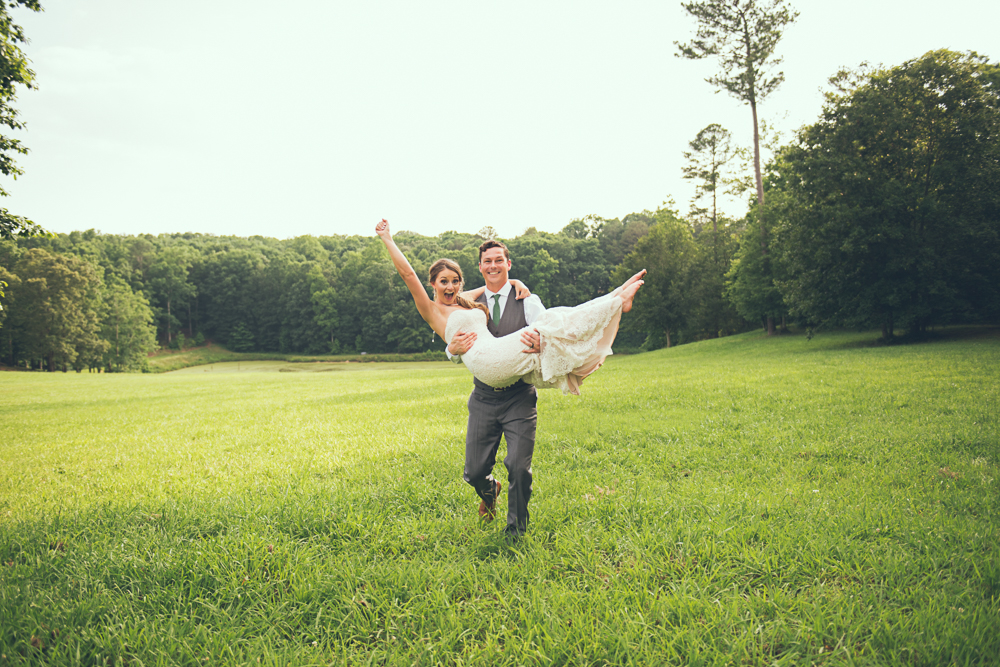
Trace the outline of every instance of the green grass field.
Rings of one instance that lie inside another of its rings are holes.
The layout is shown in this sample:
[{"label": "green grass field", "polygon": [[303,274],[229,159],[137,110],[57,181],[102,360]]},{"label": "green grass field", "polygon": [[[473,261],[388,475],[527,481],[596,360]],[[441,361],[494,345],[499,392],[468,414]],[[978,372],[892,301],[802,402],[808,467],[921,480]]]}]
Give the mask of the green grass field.
[{"label": "green grass field", "polygon": [[514,546],[502,540],[502,524],[480,524],[474,494],[461,479],[469,375],[459,366],[435,363],[357,365],[349,372],[197,372],[144,375],[0,373],[0,665],[267,665],[390,664],[979,665],[1000,663],[1000,331],[968,328],[919,345],[875,346],[874,335],[836,333],[766,339],[755,333],[609,360],[576,397],[541,391],[530,534]]},{"label": "green grass field", "polygon": [[179,350],[161,349],[148,359],[149,371],[155,373],[169,372],[192,367],[225,364],[248,364],[261,361],[282,362],[289,364],[322,363],[351,364],[359,362],[369,363],[421,361],[445,361],[447,358],[444,352],[434,352],[399,354],[379,354],[325,355],[313,356],[297,354],[275,353],[247,353],[233,352],[214,344],[209,343],[203,346]]}]

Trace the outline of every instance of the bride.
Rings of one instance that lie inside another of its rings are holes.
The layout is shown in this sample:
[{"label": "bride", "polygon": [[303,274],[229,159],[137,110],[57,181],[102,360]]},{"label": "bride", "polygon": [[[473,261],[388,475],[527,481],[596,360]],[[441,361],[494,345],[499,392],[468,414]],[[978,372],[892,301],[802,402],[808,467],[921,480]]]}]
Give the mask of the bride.
[{"label": "bride", "polygon": [[476,333],[476,344],[462,356],[462,361],[480,381],[497,388],[509,386],[520,379],[539,388],[559,387],[565,393],[579,394],[579,386],[583,379],[598,369],[611,352],[611,345],[616,335],[621,314],[630,310],[634,296],[643,283],[644,269],[612,292],[574,307],[558,307],[545,310],[528,329],[536,329],[540,335],[540,354],[526,354],[519,336],[512,335],[496,338],[487,329],[488,310],[485,305],[474,301],[484,288],[462,293],[463,277],[459,264],[447,259],[437,260],[430,269],[429,283],[436,297],[431,301],[413,269],[393,240],[387,220],[383,219],[376,227],[376,232],[387,248],[394,265],[410,291],[420,315],[442,339],[449,343],[458,332]]}]

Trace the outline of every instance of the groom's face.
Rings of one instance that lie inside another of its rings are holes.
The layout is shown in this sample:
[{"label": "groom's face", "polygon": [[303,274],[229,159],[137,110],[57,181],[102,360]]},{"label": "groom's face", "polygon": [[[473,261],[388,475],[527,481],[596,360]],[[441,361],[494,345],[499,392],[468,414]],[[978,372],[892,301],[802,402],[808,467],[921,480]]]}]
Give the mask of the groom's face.
[{"label": "groom's face", "polygon": [[505,257],[503,249],[498,247],[486,249],[480,256],[479,269],[485,280],[487,288],[494,292],[498,291],[508,281],[508,273],[511,267],[511,261]]}]

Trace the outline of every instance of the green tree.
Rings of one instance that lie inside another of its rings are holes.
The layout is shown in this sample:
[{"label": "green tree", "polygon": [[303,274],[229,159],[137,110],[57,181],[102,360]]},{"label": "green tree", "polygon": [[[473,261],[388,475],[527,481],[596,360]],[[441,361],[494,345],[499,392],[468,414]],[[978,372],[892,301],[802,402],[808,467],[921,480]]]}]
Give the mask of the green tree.
[{"label": "green tree", "polygon": [[[714,123],[703,128],[689,144],[691,150],[683,153],[688,165],[683,167],[684,178],[697,181],[695,198],[692,202],[692,213],[698,216],[710,216],[713,231],[718,232],[718,190],[723,181],[721,170],[732,158],[734,154],[731,145],[731,136],[728,130]],[[711,208],[696,207],[695,203],[708,195],[711,199]]]},{"label": "green tree", "polygon": [[338,354],[342,351],[336,335],[341,325],[341,300],[338,291],[331,286],[312,292],[311,298],[313,306],[315,324],[323,330],[329,337],[329,353]]},{"label": "green tree", "polygon": [[301,236],[290,240],[287,246],[298,255],[307,260],[316,262],[324,260],[328,256],[328,252],[316,238],[311,236]]},{"label": "green tree", "polygon": [[[10,364],[14,366],[13,347],[13,335],[10,327],[4,328],[4,323],[9,312],[9,308],[5,308],[2,302],[0,302],[0,335],[6,344],[5,348],[6,355]],[[4,290],[12,284],[16,285],[21,281],[18,277],[10,272],[2,266],[0,266],[0,298],[5,296]]]},{"label": "green tree", "polygon": [[180,319],[174,314],[197,294],[197,287],[189,281],[189,273],[194,262],[195,257],[189,248],[182,246],[169,246],[158,252],[149,270],[149,284],[151,291],[162,305],[164,319],[164,328],[168,343],[173,341],[173,333],[180,328]]},{"label": "green tree", "polygon": [[[393,267],[382,244],[376,240],[371,240],[362,251],[349,253],[341,270],[337,287],[341,327],[336,339],[338,347],[344,351],[376,353],[389,352],[416,352],[431,349],[435,344],[443,350],[441,340],[432,340],[433,333],[413,306],[412,298]],[[418,275],[426,275],[428,266],[415,259],[412,246],[402,247]]]},{"label": "green tree", "polygon": [[[726,274],[725,291],[726,297],[740,315],[751,322],[758,322],[771,333],[770,323],[780,320],[787,312],[782,292],[776,283],[775,276],[784,276],[779,253],[765,253],[760,243],[756,241],[760,236],[760,227],[773,225],[781,209],[777,196],[774,192],[767,209],[754,209],[748,213],[746,228]],[[766,215],[770,219],[761,221]]]},{"label": "green tree", "polygon": [[[719,124],[710,124],[701,130],[689,145],[691,150],[684,153],[687,164],[683,169],[684,178],[696,181],[696,195],[692,203],[690,215],[700,253],[693,269],[691,293],[693,303],[691,327],[700,336],[712,338],[739,330],[742,326],[742,319],[724,295],[725,275],[732,261],[735,244],[728,220],[721,220],[718,208],[718,193],[721,186],[731,180],[724,177],[722,170],[734,156],[730,133]],[[698,201],[710,198],[709,206],[698,206]]]},{"label": "green tree", "polygon": [[592,225],[593,233],[604,256],[606,266],[614,267],[621,263],[625,256],[633,251],[638,240],[647,234],[653,222],[653,214],[648,211],[626,215],[622,220],[615,219],[609,220],[596,217],[592,219]]},{"label": "green tree", "polygon": [[341,308],[339,296],[335,286],[338,282],[339,272],[336,267],[328,264],[326,272],[318,266],[312,266],[309,271],[310,299],[312,308],[313,326],[318,329],[319,333],[325,345],[316,351],[334,354],[339,354],[341,350],[336,340],[336,333],[341,321]]},{"label": "green tree", "polygon": [[648,270],[644,285],[636,297],[633,315],[623,320],[623,331],[642,330],[649,335],[647,346],[657,346],[661,339],[668,348],[673,344],[675,336],[686,327],[691,317],[693,304],[691,297],[692,270],[697,259],[698,251],[689,226],[670,209],[659,209],[654,216],[655,223],[648,234],[638,241],[634,250],[612,274],[612,283],[619,284],[638,271],[644,268]]},{"label": "green tree", "polygon": [[801,130],[798,142],[785,152],[776,185],[788,197],[783,245],[790,276],[781,285],[793,313],[815,322],[834,322],[860,326],[881,326],[885,339],[891,339],[896,326],[919,332],[931,324],[1000,314],[1000,86],[1000,66],[976,55],[939,50],[888,69],[841,73],[834,77],[820,121]]},{"label": "green tree", "polygon": [[227,345],[230,350],[238,352],[247,352],[253,350],[255,346],[254,336],[252,332],[243,321],[239,321],[233,328],[230,333],[227,341]]},{"label": "green tree", "polygon": [[[6,3],[0,3],[0,123],[12,130],[23,130],[25,125],[18,119],[18,111],[12,106],[16,99],[17,85],[21,85],[28,89],[34,88],[34,73],[29,67],[29,61],[20,46],[29,42],[22,28],[14,22],[9,10],[19,6],[37,12],[43,10],[38,0],[12,0]],[[15,236],[26,237],[45,233],[41,227],[24,217],[10,213],[6,208],[0,208],[0,238],[10,239]],[[0,135],[0,174],[14,178],[23,173],[14,160],[14,154],[27,154],[28,150],[19,140]],[[8,196],[7,192],[0,186],[0,196]]]},{"label": "green tree", "polygon": [[268,336],[265,349],[275,349],[272,336],[276,338],[276,348],[282,352],[303,351],[314,353],[327,352],[329,339],[315,326],[315,307],[312,297],[316,273],[319,269],[318,261],[302,261],[302,256],[284,251],[275,257],[264,270],[264,281],[268,288],[265,298],[265,326]]},{"label": "green tree", "polygon": [[43,249],[29,249],[23,253],[13,267],[12,273],[20,280],[15,288],[10,289],[10,315],[4,323],[4,328],[10,327],[15,358],[45,360],[49,372],[72,365],[78,369],[86,366],[106,349],[107,343],[99,337],[101,280],[92,264],[74,257],[53,254]]},{"label": "green tree", "polygon": [[532,289],[544,303],[552,303],[552,284],[556,277],[559,269],[559,262],[551,256],[544,247],[538,247],[533,255],[527,258],[520,258],[519,263],[530,263],[529,281]]},{"label": "green tree", "polygon": [[226,244],[210,249],[193,268],[193,282],[198,286],[200,306],[204,312],[203,324],[208,336],[217,340],[228,341],[239,323],[248,330],[255,345],[260,345],[258,334],[262,331],[266,314],[265,302],[259,297],[266,295],[270,299],[264,278],[268,260],[259,247],[248,246],[236,247]]},{"label": "green tree", "polygon": [[689,325],[693,335],[699,338],[714,338],[745,330],[746,322],[725,294],[726,274],[732,263],[738,244],[730,221],[724,218],[719,220],[718,231],[707,228],[695,236],[698,253],[692,268],[690,294],[693,305]]},{"label": "green tree", "polygon": [[153,312],[144,294],[134,292],[125,284],[120,282],[106,284],[103,295],[104,315],[101,324],[100,337],[108,343],[102,361],[105,368],[112,372],[139,371],[148,368],[147,357],[149,353],[155,351],[157,347]]},{"label": "green tree", "polygon": [[567,224],[559,233],[575,239],[585,239],[591,236],[591,228],[584,219],[576,219]]},{"label": "green tree", "polygon": [[[730,94],[750,106],[753,125],[754,170],[757,193],[757,206],[763,210],[765,199],[760,154],[760,137],[757,106],[784,81],[784,72],[771,73],[772,69],[781,63],[781,58],[775,57],[775,49],[786,27],[799,16],[784,0],[702,0],[682,3],[683,8],[698,21],[696,38],[686,44],[675,43],[678,47],[678,56],[689,59],[701,59],[713,56],[718,58],[722,72],[705,80]],[[760,215],[758,231],[762,254],[766,257],[769,252],[769,230],[766,224],[766,217]],[[768,317],[767,325],[769,335],[774,333],[773,319]]]},{"label": "green tree", "polygon": [[511,277],[522,280],[533,290],[538,283],[544,293],[545,306],[572,306],[586,301],[606,292],[608,288],[610,269],[597,239],[585,232],[579,221],[573,221],[558,234],[538,233],[523,236],[507,241],[512,260]]},{"label": "green tree", "polygon": [[131,240],[128,245],[127,254],[130,264],[134,271],[138,284],[133,284],[133,289],[145,289],[145,282],[148,276],[150,268],[155,260],[155,245],[152,243],[150,235],[142,235]]}]

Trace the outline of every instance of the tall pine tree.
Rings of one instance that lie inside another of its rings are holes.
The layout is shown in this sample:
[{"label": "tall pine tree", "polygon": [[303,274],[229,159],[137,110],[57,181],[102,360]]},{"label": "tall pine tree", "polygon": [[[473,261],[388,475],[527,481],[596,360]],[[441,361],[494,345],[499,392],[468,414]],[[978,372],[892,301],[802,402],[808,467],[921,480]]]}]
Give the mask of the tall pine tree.
[{"label": "tall pine tree", "polygon": [[[758,105],[784,81],[784,72],[770,72],[783,60],[775,56],[775,49],[786,27],[794,21],[799,14],[783,0],[703,0],[682,3],[683,8],[698,21],[696,37],[686,44],[675,43],[678,47],[677,56],[689,59],[701,59],[713,56],[717,58],[721,69],[720,73],[705,80],[750,106],[753,124],[754,164],[758,208],[762,210],[765,203],[760,154],[760,135],[758,117]],[[758,214],[758,231],[764,270],[768,270],[769,254],[769,231],[765,216]],[[769,335],[775,333],[774,318],[768,315],[766,323]]]}]

